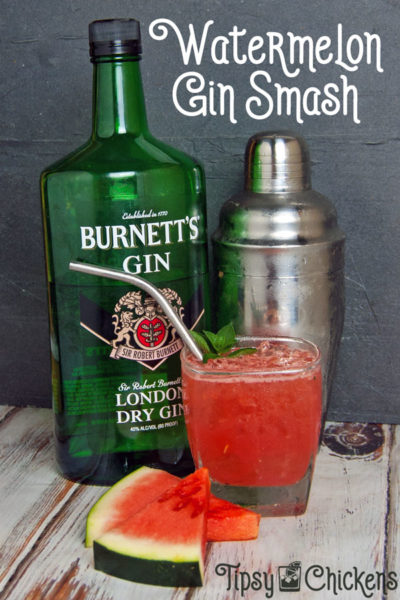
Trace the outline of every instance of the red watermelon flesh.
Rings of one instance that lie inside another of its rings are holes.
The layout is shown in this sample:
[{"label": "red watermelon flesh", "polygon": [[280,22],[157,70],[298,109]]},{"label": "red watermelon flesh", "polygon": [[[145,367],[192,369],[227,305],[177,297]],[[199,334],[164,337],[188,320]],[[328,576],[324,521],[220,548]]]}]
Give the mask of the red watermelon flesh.
[{"label": "red watermelon flesh", "polygon": [[211,496],[207,516],[207,541],[234,541],[256,539],[258,535],[260,515],[250,510],[214,496]]},{"label": "red watermelon flesh", "polygon": [[178,586],[201,585],[203,580],[206,539],[206,518],[210,494],[210,483],[207,469],[202,468],[170,487],[156,499],[148,503],[142,508],[94,541],[94,552],[95,568],[115,576],[139,582]]},{"label": "red watermelon flesh", "polygon": [[88,516],[86,527],[86,547],[92,546],[94,540],[115,527],[159,496],[169,488],[179,482],[179,478],[165,471],[144,466],[125,477],[110,488],[91,509]]},{"label": "red watermelon flesh", "polygon": [[[154,500],[181,479],[165,471],[144,466],[138,469],[118,482],[104,494],[91,510],[88,516],[86,534],[86,545],[91,546],[93,541],[109,530],[117,526],[150,502]],[[260,517],[257,513],[211,495],[207,517],[207,540],[212,541],[227,541],[253,539],[257,538]]]},{"label": "red watermelon flesh", "polygon": [[210,484],[207,469],[202,468],[171,486],[155,499],[116,526],[122,533],[138,535],[153,536],[158,539],[170,539],[172,529],[177,541],[185,543],[198,540],[200,534],[204,546],[206,539],[206,516],[208,509],[210,494]]}]

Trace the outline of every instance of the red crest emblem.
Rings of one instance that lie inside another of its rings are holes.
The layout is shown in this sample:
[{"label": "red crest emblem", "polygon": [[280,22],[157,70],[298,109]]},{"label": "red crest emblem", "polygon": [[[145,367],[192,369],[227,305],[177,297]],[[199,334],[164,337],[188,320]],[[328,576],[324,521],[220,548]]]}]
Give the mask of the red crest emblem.
[{"label": "red crest emblem", "polygon": [[137,322],[136,332],[136,339],[139,345],[143,348],[154,348],[162,345],[167,335],[167,327],[163,318],[157,317],[151,319],[144,317]]}]

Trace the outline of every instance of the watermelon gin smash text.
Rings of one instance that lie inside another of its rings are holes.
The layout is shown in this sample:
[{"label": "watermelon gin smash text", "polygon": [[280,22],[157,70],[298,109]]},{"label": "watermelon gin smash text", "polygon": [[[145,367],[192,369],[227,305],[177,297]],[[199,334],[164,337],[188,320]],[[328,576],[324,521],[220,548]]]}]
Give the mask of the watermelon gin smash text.
[{"label": "watermelon gin smash text", "polygon": [[196,467],[208,467],[214,494],[228,500],[254,508],[263,515],[301,515],[306,509],[321,427],[322,382],[319,350],[314,344],[297,338],[244,338],[237,339],[237,347],[257,347],[255,353],[229,357],[218,357],[202,363],[185,349],[182,353],[183,398],[189,442]]}]

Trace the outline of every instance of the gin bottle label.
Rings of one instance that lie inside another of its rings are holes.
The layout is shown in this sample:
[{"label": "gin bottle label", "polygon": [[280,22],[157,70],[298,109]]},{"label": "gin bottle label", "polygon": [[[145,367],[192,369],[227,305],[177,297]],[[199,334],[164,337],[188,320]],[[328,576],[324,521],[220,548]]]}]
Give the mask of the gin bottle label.
[{"label": "gin bottle label", "polygon": [[[205,235],[203,217],[197,212],[193,203],[182,197],[167,209],[157,206],[157,199],[145,202],[152,205],[152,210],[126,210],[127,198],[122,213],[116,201],[106,212],[107,224],[90,219],[93,208],[93,199],[83,200],[74,206],[74,218],[71,220],[71,208],[64,198],[69,184],[56,178],[48,183],[58,201],[49,206],[50,220],[56,227],[73,234],[52,248],[55,270],[58,275],[53,291],[57,313],[64,316],[59,331],[59,343],[62,356],[60,384],[63,401],[62,411],[68,416],[65,434],[70,437],[70,452],[76,456],[182,446],[187,445],[183,414],[179,353],[183,343],[156,302],[143,291],[119,282],[97,281],[84,275],[68,272],[68,261],[76,259],[102,265],[112,266],[126,272],[139,273],[157,285],[190,330],[203,318],[204,271],[204,251]],[[64,194],[57,188],[60,184],[64,187]]]}]

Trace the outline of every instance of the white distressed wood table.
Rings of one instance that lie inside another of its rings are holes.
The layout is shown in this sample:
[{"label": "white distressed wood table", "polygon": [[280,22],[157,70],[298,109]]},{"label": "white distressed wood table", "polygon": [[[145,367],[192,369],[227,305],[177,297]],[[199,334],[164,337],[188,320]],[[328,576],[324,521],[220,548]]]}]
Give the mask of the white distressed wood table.
[{"label": "white distressed wood table", "polygon": [[[392,600],[400,598],[399,470],[400,460],[399,425],[365,426],[328,423],[326,429],[333,430],[319,452],[307,514],[300,517],[262,519],[259,538],[255,541],[208,544],[205,580],[203,588],[165,588],[136,584],[108,576],[93,569],[92,550],[84,547],[85,520],[89,509],[106,488],[75,484],[64,479],[56,472],[53,460],[51,411],[47,409],[0,407],[0,519],[0,599],[5,600],[226,600],[285,598],[289,586],[301,585],[289,598],[305,600],[349,600],[365,598]],[[294,563],[290,572],[285,568]]]}]

